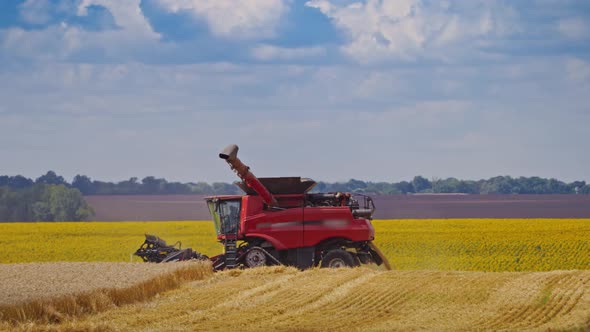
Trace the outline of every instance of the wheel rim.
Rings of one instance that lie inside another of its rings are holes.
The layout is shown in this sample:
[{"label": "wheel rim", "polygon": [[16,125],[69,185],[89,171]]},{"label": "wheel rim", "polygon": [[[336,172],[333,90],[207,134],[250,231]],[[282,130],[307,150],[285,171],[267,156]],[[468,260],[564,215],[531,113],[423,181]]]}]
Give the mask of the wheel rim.
[{"label": "wheel rim", "polygon": [[266,256],[261,250],[255,249],[251,249],[246,255],[246,265],[249,267],[255,267],[262,266],[266,265]]},{"label": "wheel rim", "polygon": [[335,258],[330,261],[329,266],[331,268],[335,268],[346,267],[347,265],[343,259],[339,258]]}]

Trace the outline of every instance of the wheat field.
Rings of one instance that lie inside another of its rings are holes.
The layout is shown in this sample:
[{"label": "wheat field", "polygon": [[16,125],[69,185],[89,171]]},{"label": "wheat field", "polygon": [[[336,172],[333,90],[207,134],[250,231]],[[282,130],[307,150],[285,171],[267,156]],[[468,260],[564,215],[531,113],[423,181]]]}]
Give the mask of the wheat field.
[{"label": "wheat field", "polygon": [[139,301],[145,301],[162,292],[178,287],[185,282],[206,278],[213,274],[210,262],[202,261],[193,261],[168,264],[123,263],[42,263],[8,264],[0,265],[0,320],[8,324],[28,321],[41,322],[59,322],[68,317],[74,317],[84,314],[92,314],[109,308]]},{"label": "wheat field", "polygon": [[96,314],[77,317],[54,324],[33,323],[10,326],[13,330],[46,331],[210,331],[234,329],[241,331],[400,331],[423,330],[449,331],[498,330],[577,330],[582,331],[590,329],[590,271],[567,271],[500,273],[433,271],[382,271],[364,268],[344,269],[314,269],[302,272],[286,266],[222,272],[200,281],[194,281],[147,301],[114,308]]}]

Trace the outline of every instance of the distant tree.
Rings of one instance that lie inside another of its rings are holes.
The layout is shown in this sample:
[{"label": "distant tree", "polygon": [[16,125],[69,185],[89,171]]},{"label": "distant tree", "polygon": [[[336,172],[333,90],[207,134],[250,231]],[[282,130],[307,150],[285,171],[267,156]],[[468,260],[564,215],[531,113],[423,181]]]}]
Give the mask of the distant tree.
[{"label": "distant tree", "polygon": [[91,195],[96,193],[96,191],[93,183],[89,177],[84,175],[76,175],[73,180],[72,183],[72,187],[76,188],[77,189],[84,195]]},{"label": "distant tree", "polygon": [[367,187],[367,183],[366,183],[363,181],[352,179],[351,179],[346,183],[347,189],[346,191],[351,192],[363,192],[365,191]]},{"label": "distant tree", "polygon": [[568,188],[567,184],[561,181],[552,178],[547,182],[548,190],[546,190],[550,193],[557,194],[563,194],[568,193],[569,188]]},{"label": "distant tree", "polygon": [[480,183],[477,181],[467,180],[469,181],[461,181],[460,190],[459,192],[463,193],[472,194],[479,194],[480,190]]},{"label": "distant tree", "polygon": [[32,219],[35,221],[53,221],[53,216],[50,208],[48,202],[42,201],[37,201],[32,204]]},{"label": "distant tree", "polygon": [[527,194],[543,194],[548,193],[547,179],[543,179],[539,177],[519,177],[519,185],[522,189],[518,193]]},{"label": "distant tree", "polygon": [[366,189],[364,190],[368,193],[387,194],[400,194],[399,190],[392,185],[391,183],[384,182],[380,182],[372,183],[374,182],[369,182]]},{"label": "distant tree", "polygon": [[212,184],[213,194],[219,195],[220,194],[238,194],[242,191],[236,186],[231,184],[216,182]]},{"label": "distant tree", "polygon": [[512,178],[508,176],[497,176],[490,179],[482,184],[480,193],[485,194],[503,194],[518,193],[518,190]]},{"label": "distant tree", "polygon": [[394,188],[398,190],[401,193],[405,194],[414,192],[414,189],[411,183],[407,181],[402,181],[394,185]]},{"label": "distant tree", "polygon": [[115,185],[117,194],[129,195],[142,193],[142,190],[143,184],[138,182],[138,178],[136,177],[132,177],[128,180],[119,182]]},{"label": "distant tree", "polygon": [[40,184],[63,185],[68,185],[68,184],[62,176],[58,176],[55,172],[50,170],[44,175],[36,179],[35,183]]},{"label": "distant tree", "polygon": [[[421,176],[416,176],[410,181],[401,181],[396,183],[380,182],[370,182],[354,179],[344,182],[329,183],[320,181],[311,192],[343,192],[385,194],[430,193],[503,194],[588,194],[588,184],[584,181],[575,181],[569,184],[555,179],[546,179],[538,177],[524,177],[512,178],[508,176],[499,176],[476,181],[451,178],[444,179],[436,178],[429,180]],[[125,195],[144,194],[152,195],[159,194],[238,194],[242,192],[234,184],[222,183],[209,184],[204,182],[192,183],[169,182],[165,179],[151,176],[146,177],[139,182],[137,177],[115,183],[92,180],[87,176],[78,174],[74,177],[71,187],[78,189],[84,195],[106,195],[121,194]],[[21,192],[20,189],[30,189],[38,185],[59,185],[70,186],[63,178],[51,170],[34,181],[21,175],[14,176],[0,175],[0,187],[7,187],[18,192],[11,191],[4,194],[4,205],[0,207],[5,215],[7,214],[6,201],[11,200],[10,214],[24,216],[36,215],[35,219],[41,219],[46,218],[46,207],[42,204],[35,205],[24,203],[31,199],[20,199],[21,195],[37,195],[35,190]]]},{"label": "distant tree", "polygon": [[166,180],[162,179],[158,179],[152,176],[149,176],[142,179],[142,189],[143,193],[148,194],[158,194],[162,193],[167,182]]},{"label": "distant tree", "polygon": [[98,181],[94,180],[92,183],[93,191],[94,189],[94,194],[99,195],[109,195],[116,194],[116,186],[114,183],[108,182]]},{"label": "distant tree", "polygon": [[191,186],[191,192],[195,194],[204,194],[206,195],[213,194],[213,190],[211,186],[207,183],[203,182],[197,182],[199,183],[189,185]]},{"label": "distant tree", "polygon": [[10,177],[8,181],[8,186],[14,189],[21,189],[30,187],[35,183],[30,179],[20,175],[15,175],[17,176]]},{"label": "distant tree", "polygon": [[0,221],[9,221],[10,219],[10,211],[11,213],[10,207],[12,190],[7,186],[0,186]]},{"label": "distant tree", "polygon": [[191,188],[188,184],[184,184],[179,182],[169,182],[165,184],[164,190],[166,194],[190,194],[191,192]]},{"label": "distant tree", "polygon": [[7,186],[9,185],[9,181],[10,177],[5,175],[0,175],[0,187]]},{"label": "distant tree", "polygon": [[46,200],[49,209],[49,213],[53,221],[76,221],[85,220],[93,214],[92,210],[84,200],[81,193],[76,189],[72,189],[68,188],[63,185],[52,185],[47,187]]},{"label": "distant tree", "polygon": [[584,187],[586,184],[586,182],[584,181],[575,181],[573,182],[568,184],[568,193],[581,193],[581,191]]},{"label": "distant tree", "polygon": [[429,180],[421,176],[415,176],[412,181],[412,185],[415,193],[423,192],[432,188],[432,185]]},{"label": "distant tree", "polygon": [[437,177],[433,177],[430,181],[433,193],[439,193],[441,192],[439,188],[440,186],[441,179]]},{"label": "distant tree", "polygon": [[437,188],[438,192],[443,193],[461,193],[463,189],[462,184],[458,179],[454,178],[448,178],[443,180],[439,180],[437,184]]},{"label": "distant tree", "polygon": [[40,183],[28,188],[18,189],[10,189],[8,186],[0,188],[0,221],[74,221],[85,220],[93,214],[92,210],[84,200],[81,194],[77,189],[69,188],[64,185],[49,185]]}]

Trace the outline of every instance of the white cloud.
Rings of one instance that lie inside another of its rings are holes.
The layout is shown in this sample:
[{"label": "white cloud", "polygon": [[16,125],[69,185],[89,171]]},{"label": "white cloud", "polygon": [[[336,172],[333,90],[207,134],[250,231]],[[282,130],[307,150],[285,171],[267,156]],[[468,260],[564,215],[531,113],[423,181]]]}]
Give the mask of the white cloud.
[{"label": "white cloud", "polygon": [[348,34],[349,42],[341,49],[344,53],[362,63],[398,60],[412,61],[420,57],[424,57],[448,59],[453,57],[450,46],[461,44],[467,49],[476,47],[478,41],[507,34],[515,29],[513,22],[515,14],[512,9],[497,2],[482,1],[472,2],[423,2],[419,0],[368,0],[364,2],[357,2],[347,5],[339,5],[333,0],[310,0],[305,5],[318,9],[333,21],[336,26]]},{"label": "white cloud", "polygon": [[[79,51],[100,50],[105,57],[114,56],[120,56],[130,53],[137,52],[148,45],[152,45],[159,40],[160,35],[154,31],[140,9],[140,0],[128,0],[124,1],[108,0],[82,0],[77,7],[69,5],[66,0],[56,5],[56,10],[61,11],[69,10],[74,15],[83,16],[87,15],[87,7],[93,5],[103,6],[111,12],[118,27],[116,30],[96,31],[89,31],[76,26],[71,26],[64,22],[50,26],[42,30],[27,30],[20,28],[10,28],[6,30],[0,30],[0,49],[8,53],[21,57],[42,60],[62,60]],[[20,9],[24,15],[29,15],[37,10],[24,6]]]},{"label": "white cloud", "polygon": [[159,4],[168,11],[175,13],[182,11],[187,11],[198,18],[205,20],[214,35],[219,36],[233,38],[256,38],[273,36],[282,16],[288,9],[288,1],[284,0],[249,0],[245,1],[225,0],[158,0]]},{"label": "white cloud", "polygon": [[[37,63],[29,67],[0,68],[0,104],[4,109],[0,116],[0,136],[13,143],[5,146],[6,154],[13,156],[3,167],[8,172],[25,172],[34,177],[50,168],[72,177],[81,169],[94,177],[119,179],[140,175],[176,176],[187,180],[204,173],[207,180],[234,180],[217,162],[203,163],[203,156],[214,156],[221,145],[237,142],[248,148],[250,159],[262,161],[252,167],[265,176],[303,175],[322,180],[345,180],[355,174],[364,174],[374,180],[405,179],[417,174],[476,178],[503,174],[544,175],[562,178],[586,177],[590,157],[586,152],[588,88],[575,89],[579,82],[569,81],[563,60],[551,57],[540,60],[522,59],[512,64],[395,66],[391,68],[342,65],[307,66],[213,63],[186,65]],[[299,161],[309,157],[309,144],[301,144],[303,136],[318,151],[333,151],[328,158],[318,157],[317,162],[303,165]],[[351,163],[348,151],[354,151],[358,160],[371,160],[370,174],[362,172],[362,164]],[[289,145],[293,154],[281,159],[267,157]],[[581,73],[589,64],[574,60],[570,64],[572,73]],[[461,83],[461,88],[447,92],[447,80]],[[220,132],[224,133],[221,144],[211,144],[211,138]],[[405,166],[392,171],[390,164],[404,160]],[[571,162],[560,168],[554,155]],[[502,88],[490,96],[487,90],[497,85]],[[334,139],[347,141],[345,145],[334,145]],[[119,160],[115,168],[107,160]],[[34,163],[39,158],[53,163]]]},{"label": "white cloud", "polygon": [[271,60],[294,60],[312,57],[320,57],[326,55],[326,48],[317,46],[315,47],[290,48],[278,47],[276,46],[263,44],[255,47],[251,50],[251,54],[255,59],[264,61]]},{"label": "white cloud", "polygon": [[77,15],[82,16],[87,15],[87,6],[96,5],[102,6],[108,9],[114,17],[116,24],[129,34],[132,34],[136,37],[158,38],[158,34],[154,32],[152,28],[142,12],[140,6],[141,0],[127,0],[123,1],[117,0],[82,0],[77,10]]},{"label": "white cloud", "polygon": [[35,24],[44,24],[48,22],[51,18],[50,5],[49,1],[45,0],[28,0],[20,5],[20,15],[22,19],[28,23]]},{"label": "white cloud", "polygon": [[585,20],[581,18],[566,18],[568,19],[563,19],[558,22],[558,29],[561,34],[568,38],[573,39],[586,39],[590,37],[590,24]]}]

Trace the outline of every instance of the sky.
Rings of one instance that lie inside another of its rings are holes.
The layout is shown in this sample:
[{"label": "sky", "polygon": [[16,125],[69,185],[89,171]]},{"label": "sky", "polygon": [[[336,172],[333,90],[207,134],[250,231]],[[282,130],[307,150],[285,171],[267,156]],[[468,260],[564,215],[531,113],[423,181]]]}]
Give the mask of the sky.
[{"label": "sky", "polygon": [[482,179],[498,175],[552,177],[567,181],[590,179],[590,0],[552,0],[505,1],[495,0],[359,0],[4,0],[0,2],[0,174],[37,177],[51,169],[70,180],[77,174],[85,174],[94,179],[116,181],[151,175],[177,181],[233,181],[237,178],[217,155],[224,146],[234,143],[240,146],[239,156],[259,176],[302,176],[325,181],[365,180],[394,182],[420,175],[430,178]]}]

